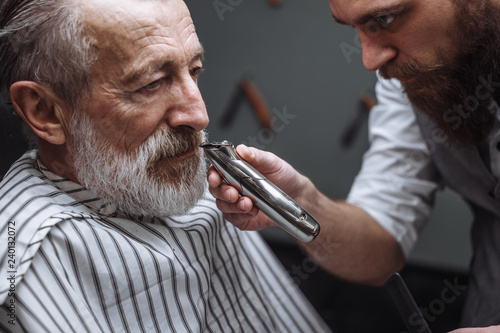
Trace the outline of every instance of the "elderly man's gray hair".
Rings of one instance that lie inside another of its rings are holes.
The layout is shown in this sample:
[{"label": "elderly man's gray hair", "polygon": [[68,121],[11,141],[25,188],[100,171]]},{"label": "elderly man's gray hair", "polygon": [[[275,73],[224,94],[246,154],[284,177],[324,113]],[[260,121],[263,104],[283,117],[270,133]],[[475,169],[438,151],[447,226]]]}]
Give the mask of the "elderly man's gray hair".
[{"label": "elderly man's gray hair", "polygon": [[84,98],[90,83],[90,68],[96,57],[96,51],[91,47],[85,31],[76,2],[72,0],[4,0],[0,10],[0,76],[7,88],[16,81],[27,80],[49,85],[61,98],[72,106],[77,105],[80,99]]}]

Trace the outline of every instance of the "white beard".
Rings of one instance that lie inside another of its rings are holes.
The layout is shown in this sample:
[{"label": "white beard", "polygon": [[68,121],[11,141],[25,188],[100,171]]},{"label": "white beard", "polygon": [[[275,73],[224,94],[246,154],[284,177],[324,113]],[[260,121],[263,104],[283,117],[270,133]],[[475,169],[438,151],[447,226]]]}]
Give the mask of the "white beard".
[{"label": "white beard", "polygon": [[[117,209],[126,213],[139,216],[160,217],[183,214],[197,203],[203,194],[206,186],[206,165],[202,149],[197,147],[205,140],[206,132],[180,131],[166,129],[158,131],[152,135],[132,153],[117,153],[115,148],[103,139],[93,125],[89,117],[81,112],[75,111],[70,122],[70,128],[73,132],[70,147],[73,158],[73,166],[78,180],[83,186],[99,195],[107,202],[116,205]],[[196,154],[181,161],[174,161],[168,164],[168,156],[175,156],[196,146]],[[159,168],[159,161],[166,167]]]}]

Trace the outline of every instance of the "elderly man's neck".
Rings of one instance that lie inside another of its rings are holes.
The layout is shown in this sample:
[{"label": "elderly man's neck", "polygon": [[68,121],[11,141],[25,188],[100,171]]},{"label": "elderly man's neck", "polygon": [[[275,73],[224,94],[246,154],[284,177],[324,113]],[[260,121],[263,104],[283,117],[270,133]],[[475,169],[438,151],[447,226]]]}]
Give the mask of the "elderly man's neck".
[{"label": "elderly man's neck", "polygon": [[73,169],[70,156],[67,149],[66,144],[60,145],[53,145],[46,142],[39,142],[39,157],[43,164],[54,173],[60,176],[71,180],[77,183],[79,183],[75,175],[74,169]]}]

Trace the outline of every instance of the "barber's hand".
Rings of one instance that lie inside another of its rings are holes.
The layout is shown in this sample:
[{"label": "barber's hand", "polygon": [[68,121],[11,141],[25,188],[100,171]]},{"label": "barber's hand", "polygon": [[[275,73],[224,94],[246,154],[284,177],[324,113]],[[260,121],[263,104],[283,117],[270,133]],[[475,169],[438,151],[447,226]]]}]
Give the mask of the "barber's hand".
[{"label": "barber's hand", "polygon": [[[217,206],[223,213],[225,218],[239,228],[243,230],[259,230],[276,224],[254,206],[250,198],[241,196],[235,188],[226,184],[212,165],[208,172],[208,181],[210,191],[216,199]],[[301,192],[307,178],[301,175],[292,167],[287,163],[273,154],[243,145],[239,145],[236,149],[239,156],[251,165],[267,178],[291,197],[296,200]]]},{"label": "barber's hand", "polygon": [[450,333],[500,333],[500,326],[489,326],[491,327],[483,328],[467,328],[459,329],[449,332]]}]

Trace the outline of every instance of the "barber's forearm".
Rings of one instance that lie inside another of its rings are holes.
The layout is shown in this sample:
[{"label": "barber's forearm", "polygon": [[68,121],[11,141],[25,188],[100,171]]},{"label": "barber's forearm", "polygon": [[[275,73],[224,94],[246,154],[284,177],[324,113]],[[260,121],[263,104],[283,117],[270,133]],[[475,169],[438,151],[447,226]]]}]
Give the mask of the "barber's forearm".
[{"label": "barber's forearm", "polygon": [[367,213],[363,209],[345,202],[333,201],[320,192],[309,180],[302,193],[296,200],[321,223],[320,235],[312,242],[300,244],[314,260],[325,269],[339,277],[355,282],[374,285],[381,285],[395,272],[401,269],[405,262],[404,255],[398,242]]}]

